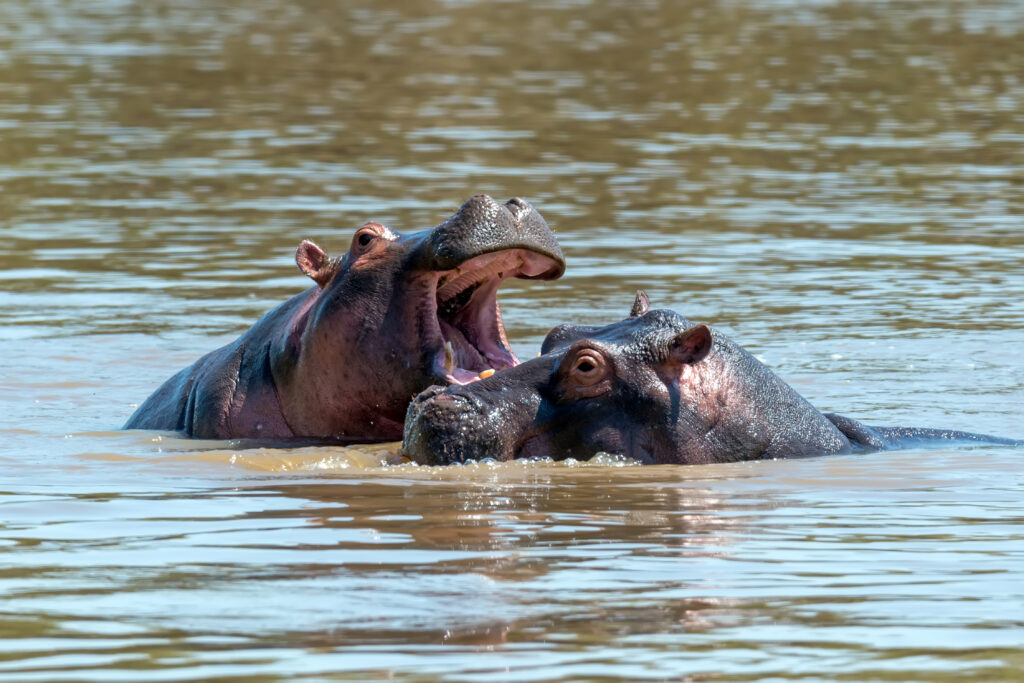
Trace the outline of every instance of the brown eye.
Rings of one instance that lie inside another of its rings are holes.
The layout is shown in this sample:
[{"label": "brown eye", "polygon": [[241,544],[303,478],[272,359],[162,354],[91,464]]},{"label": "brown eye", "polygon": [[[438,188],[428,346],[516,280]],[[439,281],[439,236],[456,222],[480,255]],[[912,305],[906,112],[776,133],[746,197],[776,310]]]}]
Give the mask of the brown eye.
[{"label": "brown eye", "polygon": [[396,236],[384,225],[374,222],[362,224],[353,236],[348,257],[356,261],[362,262],[364,256],[371,260],[387,242],[396,240]]},{"label": "brown eye", "polygon": [[570,403],[602,395],[612,390],[615,378],[615,363],[612,356],[592,340],[580,340],[570,348],[554,373],[553,382],[553,399],[559,403]]}]

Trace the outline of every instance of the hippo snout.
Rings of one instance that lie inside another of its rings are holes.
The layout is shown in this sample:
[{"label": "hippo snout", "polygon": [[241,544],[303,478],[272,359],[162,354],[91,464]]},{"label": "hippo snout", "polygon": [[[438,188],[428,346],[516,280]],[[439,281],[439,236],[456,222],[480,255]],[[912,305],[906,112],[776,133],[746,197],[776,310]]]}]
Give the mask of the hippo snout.
[{"label": "hippo snout", "polygon": [[554,279],[561,276],[565,268],[565,260],[557,241],[543,217],[527,201],[515,197],[503,204],[482,193],[467,200],[454,215],[432,231],[424,245],[422,257],[432,261],[432,269],[449,270],[476,256],[499,251],[520,250],[530,252],[531,265],[515,275],[525,279]]},{"label": "hippo snout", "polygon": [[477,401],[471,397],[447,391],[443,387],[433,386],[417,396],[409,407],[404,429],[403,452],[420,465],[439,465],[500,456],[501,446],[497,439],[488,436],[487,418]]}]

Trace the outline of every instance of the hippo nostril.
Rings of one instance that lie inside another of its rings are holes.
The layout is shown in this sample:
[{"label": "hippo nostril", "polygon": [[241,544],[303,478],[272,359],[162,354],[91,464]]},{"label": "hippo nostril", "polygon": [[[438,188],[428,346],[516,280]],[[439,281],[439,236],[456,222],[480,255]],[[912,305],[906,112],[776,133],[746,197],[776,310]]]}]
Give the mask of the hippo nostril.
[{"label": "hippo nostril", "polygon": [[476,397],[449,389],[449,390],[434,397],[433,401],[445,401],[445,408],[468,413],[481,413],[480,404]]},{"label": "hippo nostril", "polygon": [[414,409],[410,410],[410,415],[432,422],[437,421],[448,424],[452,424],[466,420],[473,420],[481,418],[487,412],[485,407],[472,396],[454,392],[449,389],[428,395],[424,392],[418,396],[414,403]]},{"label": "hippo nostril", "polygon": [[516,219],[518,220],[531,209],[529,203],[522,199],[517,197],[513,197],[506,202],[506,206]]},{"label": "hippo nostril", "polygon": [[416,404],[421,404],[427,401],[434,399],[444,391],[445,387],[438,385],[432,385],[418,394],[412,401]]}]

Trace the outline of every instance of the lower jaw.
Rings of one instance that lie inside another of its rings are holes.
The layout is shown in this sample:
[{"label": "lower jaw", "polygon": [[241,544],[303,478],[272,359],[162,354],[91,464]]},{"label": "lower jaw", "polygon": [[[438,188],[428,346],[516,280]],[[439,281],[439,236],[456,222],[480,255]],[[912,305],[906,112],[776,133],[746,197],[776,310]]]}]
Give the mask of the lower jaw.
[{"label": "lower jaw", "polygon": [[[479,373],[474,371],[456,367],[446,376],[451,383],[466,384],[482,379]],[[483,371],[488,377],[495,371],[491,371]]]},{"label": "lower jaw", "polygon": [[446,342],[444,347],[436,353],[434,361],[434,370],[436,375],[441,377],[449,384],[466,384],[489,377],[496,373],[518,365],[518,360],[509,352],[507,358],[495,359],[476,349],[475,360],[471,359],[475,368],[462,367],[458,362],[459,354],[453,347],[450,342]]},{"label": "lower jaw", "polygon": [[485,379],[504,369],[497,369],[491,368],[480,370],[473,370],[462,368],[457,366],[447,370],[443,365],[435,363],[435,375],[443,378],[444,383],[462,385]]}]

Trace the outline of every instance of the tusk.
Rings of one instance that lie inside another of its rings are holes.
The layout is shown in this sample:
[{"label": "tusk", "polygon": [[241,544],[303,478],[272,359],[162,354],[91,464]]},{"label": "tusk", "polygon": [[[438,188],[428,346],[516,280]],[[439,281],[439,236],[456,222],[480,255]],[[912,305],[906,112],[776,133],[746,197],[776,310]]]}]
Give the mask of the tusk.
[{"label": "tusk", "polygon": [[451,341],[446,341],[445,346],[445,358],[444,367],[446,372],[451,373],[455,366],[453,349]]}]

